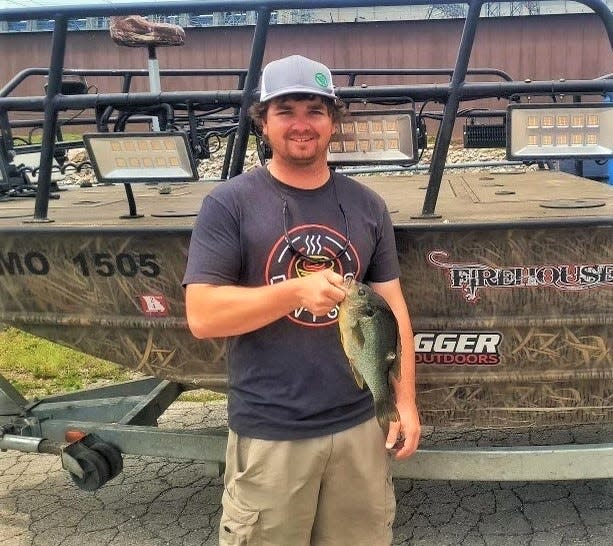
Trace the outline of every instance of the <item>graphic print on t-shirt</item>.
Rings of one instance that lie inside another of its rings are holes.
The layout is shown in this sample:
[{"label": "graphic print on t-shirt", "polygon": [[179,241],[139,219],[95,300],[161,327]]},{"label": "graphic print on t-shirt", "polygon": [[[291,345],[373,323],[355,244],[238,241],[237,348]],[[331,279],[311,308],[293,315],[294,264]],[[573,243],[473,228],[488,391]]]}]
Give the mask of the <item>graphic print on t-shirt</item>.
[{"label": "graphic print on t-shirt", "polygon": [[[269,285],[293,278],[303,277],[312,273],[326,269],[331,269],[346,278],[359,276],[360,270],[360,264],[358,256],[352,244],[348,245],[347,250],[335,259],[332,259],[345,247],[347,240],[345,236],[326,226],[318,224],[305,224],[294,228],[287,232],[293,248],[299,251],[304,257],[294,252],[283,235],[277,240],[269,254],[266,266],[265,280]],[[299,308],[288,314],[287,318],[299,324],[312,327],[325,326],[338,321],[338,308],[334,307],[328,315],[316,317],[304,308]]]}]

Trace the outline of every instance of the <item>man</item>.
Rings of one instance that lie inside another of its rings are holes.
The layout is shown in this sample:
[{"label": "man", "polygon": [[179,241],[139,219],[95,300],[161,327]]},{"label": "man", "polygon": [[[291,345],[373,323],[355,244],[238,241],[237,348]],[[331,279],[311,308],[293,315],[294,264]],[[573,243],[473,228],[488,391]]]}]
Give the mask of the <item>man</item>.
[{"label": "man", "polygon": [[[187,318],[192,333],[199,338],[229,336],[229,434],[219,544],[260,544],[274,546],[377,546],[390,544],[396,502],[389,470],[391,452],[400,460],[414,453],[421,429],[415,404],[413,339],[407,307],[400,288],[398,262],[392,224],[384,202],[378,195],[350,178],[331,172],[327,164],[327,148],[342,110],[335,96],[330,71],[324,65],[301,56],[292,56],[267,64],[262,73],[260,100],[250,111],[274,155],[267,166],[242,174],[214,189],[204,201],[192,235],[185,278]],[[375,420],[371,393],[357,387],[340,342],[337,322],[338,304],[344,299],[343,280],[348,277],[364,280],[388,301],[399,323],[402,343],[402,375],[394,385],[401,422],[393,423],[386,439]]]}]

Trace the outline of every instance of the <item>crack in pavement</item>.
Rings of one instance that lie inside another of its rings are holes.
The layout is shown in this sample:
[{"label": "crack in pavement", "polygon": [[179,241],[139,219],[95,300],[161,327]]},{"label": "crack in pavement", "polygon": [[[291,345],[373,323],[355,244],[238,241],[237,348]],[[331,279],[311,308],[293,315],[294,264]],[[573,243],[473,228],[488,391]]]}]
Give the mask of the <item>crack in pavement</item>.
[{"label": "crack in pavement", "polygon": [[[125,456],[123,473],[95,492],[81,491],[76,487],[55,456],[8,452],[0,454],[0,546],[78,546],[216,546],[223,480],[206,475],[205,464],[177,459],[166,460],[149,457]],[[611,546],[613,533],[613,480],[537,483],[411,481],[396,479],[397,515],[394,525],[394,546]],[[160,427],[203,428],[208,425],[224,427],[223,412],[215,404],[203,410],[202,404],[174,403],[160,420]],[[473,439],[484,441],[477,433]]]}]

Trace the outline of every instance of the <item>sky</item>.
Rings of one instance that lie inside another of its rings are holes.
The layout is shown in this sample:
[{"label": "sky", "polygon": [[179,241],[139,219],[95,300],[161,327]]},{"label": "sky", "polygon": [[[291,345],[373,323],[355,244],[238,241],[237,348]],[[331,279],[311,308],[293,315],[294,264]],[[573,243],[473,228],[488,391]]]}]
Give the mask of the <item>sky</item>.
[{"label": "sky", "polygon": [[[127,4],[135,5],[140,3],[146,5],[151,6],[152,2],[144,0],[0,0],[0,12],[4,10],[9,10],[48,9],[66,8],[68,9],[86,6],[96,8],[111,6],[119,6]],[[161,2],[167,5],[176,2],[186,1],[184,0],[161,0]]]},{"label": "sky", "polygon": [[[123,4],[136,4],[140,2],[152,5],[144,0],[0,0],[0,11],[7,9],[13,9],[22,10],[30,8],[49,8],[54,9],[59,7],[74,8],[79,6],[98,7],[111,6],[109,5],[119,6]],[[551,0],[540,4],[544,9],[549,5],[566,4],[563,0]],[[581,5],[576,3],[571,0],[569,4],[574,7],[570,11],[576,11]],[[174,2],[180,2],[186,0],[160,0],[165,4],[171,4]],[[612,6],[613,0],[604,0],[605,4]],[[379,3],[385,6],[385,1],[383,0]],[[454,0],[449,0],[451,4]],[[351,0],[346,3],[351,4]],[[410,4],[410,0],[406,1]]]},{"label": "sky", "polygon": [[73,6],[79,4],[98,5],[114,4],[114,0],[0,0],[0,8],[23,7],[46,7],[69,6]]},{"label": "sky", "polygon": [[[80,5],[99,6],[129,4],[135,3],[135,0],[0,0],[0,9],[13,8],[42,7],[71,7]],[[172,0],[165,0],[168,1],[174,1]]]}]

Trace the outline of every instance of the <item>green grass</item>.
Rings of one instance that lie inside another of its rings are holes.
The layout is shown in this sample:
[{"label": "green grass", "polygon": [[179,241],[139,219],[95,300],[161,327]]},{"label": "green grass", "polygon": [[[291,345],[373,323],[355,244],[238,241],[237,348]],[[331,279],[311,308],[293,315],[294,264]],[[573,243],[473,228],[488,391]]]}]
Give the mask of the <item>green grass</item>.
[{"label": "green grass", "polygon": [[[77,141],[82,140],[82,136],[80,134],[66,133],[62,133],[62,142],[73,141]],[[38,130],[33,132],[30,139],[31,144],[40,144],[42,140],[42,127]],[[20,146],[25,144],[24,140],[28,140],[28,133],[20,134],[17,133],[13,143],[16,146]]]},{"label": "green grass", "polygon": [[[13,328],[3,329],[0,324],[0,372],[26,399],[41,398],[50,395],[74,391],[101,385],[116,383],[133,379],[136,373],[115,364],[45,340]],[[178,398],[183,401],[206,402],[225,400],[224,394],[202,389],[186,391]]]},{"label": "green grass", "polygon": [[178,400],[182,401],[197,402],[204,402],[202,403],[212,402],[225,401],[227,398],[226,394],[208,390],[206,389],[199,389],[184,392],[179,396]]},{"label": "green grass", "polygon": [[47,395],[78,390],[102,382],[115,382],[128,380],[131,376],[130,372],[112,363],[39,338],[12,328],[0,330],[0,373],[8,380],[27,398],[38,398]]}]

